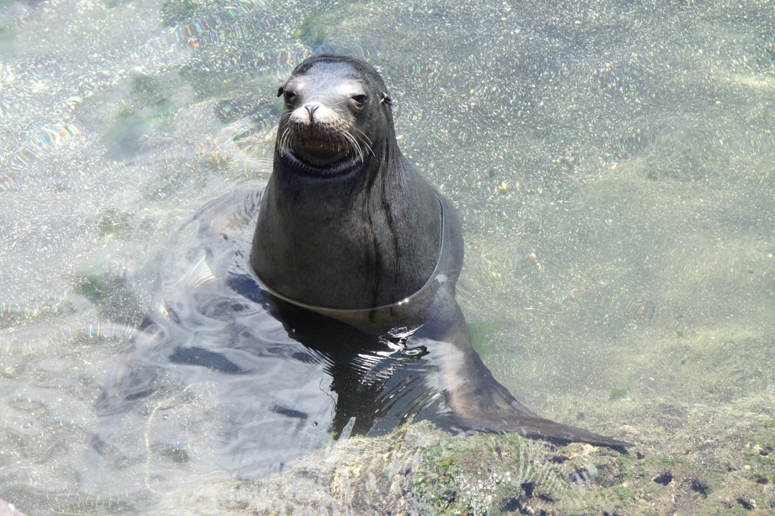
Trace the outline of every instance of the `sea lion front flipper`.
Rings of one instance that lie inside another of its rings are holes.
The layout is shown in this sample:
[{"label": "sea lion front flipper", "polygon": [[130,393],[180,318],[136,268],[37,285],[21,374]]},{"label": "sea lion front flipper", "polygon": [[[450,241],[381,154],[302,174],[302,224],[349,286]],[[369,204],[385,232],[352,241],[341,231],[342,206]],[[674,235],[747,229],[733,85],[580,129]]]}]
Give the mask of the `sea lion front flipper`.
[{"label": "sea lion front flipper", "polygon": [[512,396],[510,392],[495,379],[472,347],[467,323],[453,296],[440,292],[436,297],[431,312],[431,319],[413,335],[430,351],[428,356],[438,368],[439,383],[454,421],[457,425],[466,430],[497,433],[515,432],[525,436],[565,442],[584,442],[596,445],[622,448],[631,444],[543,418],[528,409]]}]

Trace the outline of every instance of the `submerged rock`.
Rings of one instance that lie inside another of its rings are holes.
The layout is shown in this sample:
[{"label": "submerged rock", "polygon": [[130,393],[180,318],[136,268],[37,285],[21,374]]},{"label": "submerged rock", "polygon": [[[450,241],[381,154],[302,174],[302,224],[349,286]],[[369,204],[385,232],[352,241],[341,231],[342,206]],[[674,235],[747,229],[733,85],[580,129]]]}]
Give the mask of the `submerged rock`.
[{"label": "submerged rock", "polygon": [[[559,447],[515,435],[464,435],[452,437],[426,422],[407,425],[388,436],[373,438],[351,437],[290,464],[282,473],[257,481],[232,481],[212,484],[191,494],[171,493],[155,508],[154,514],[181,512],[204,515],[249,514],[464,514],[475,515],[530,514],[558,515],[679,513],[684,514],[723,514],[732,509],[767,512],[775,508],[771,428],[766,425],[757,432],[734,433],[716,441],[694,445],[681,439],[673,440],[671,448],[682,451],[680,459],[663,449],[642,446],[627,454],[579,443]],[[728,468],[709,467],[703,459],[708,453],[726,457]]]}]

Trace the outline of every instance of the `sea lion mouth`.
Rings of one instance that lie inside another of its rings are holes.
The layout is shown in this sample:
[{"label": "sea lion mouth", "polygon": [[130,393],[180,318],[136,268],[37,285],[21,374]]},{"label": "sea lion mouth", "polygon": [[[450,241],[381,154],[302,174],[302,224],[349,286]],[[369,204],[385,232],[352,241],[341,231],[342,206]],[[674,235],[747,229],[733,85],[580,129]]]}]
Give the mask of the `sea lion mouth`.
[{"label": "sea lion mouth", "polygon": [[322,165],[313,164],[305,160],[300,155],[286,148],[280,150],[280,157],[283,163],[288,167],[300,173],[310,176],[326,178],[336,177],[358,172],[366,166],[369,160],[367,154],[363,160],[361,155],[354,154],[350,154],[339,160],[328,164]]}]

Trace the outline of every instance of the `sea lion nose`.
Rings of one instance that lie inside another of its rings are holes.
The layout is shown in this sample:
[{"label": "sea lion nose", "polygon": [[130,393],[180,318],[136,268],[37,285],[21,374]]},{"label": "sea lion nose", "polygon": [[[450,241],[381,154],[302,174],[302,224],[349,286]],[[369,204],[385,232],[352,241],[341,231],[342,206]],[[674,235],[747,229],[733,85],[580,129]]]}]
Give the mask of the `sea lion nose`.
[{"label": "sea lion nose", "polygon": [[315,111],[319,108],[319,105],[306,105],[305,107],[309,114],[309,117],[310,121],[313,121],[313,115]]}]

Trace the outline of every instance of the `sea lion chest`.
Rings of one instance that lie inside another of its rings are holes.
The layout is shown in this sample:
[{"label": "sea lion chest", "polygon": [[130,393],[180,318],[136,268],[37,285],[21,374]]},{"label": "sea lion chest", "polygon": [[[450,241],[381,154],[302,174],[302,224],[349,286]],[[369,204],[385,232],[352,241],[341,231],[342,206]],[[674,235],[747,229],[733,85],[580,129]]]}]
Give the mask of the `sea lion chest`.
[{"label": "sea lion chest", "polygon": [[349,311],[371,310],[400,302],[416,293],[428,283],[439,262],[443,230],[441,201],[432,188],[402,163],[372,163],[360,174],[334,180],[318,181],[285,171],[277,158],[274,173],[263,195],[251,253],[251,263],[259,279],[269,291],[300,306]]}]

